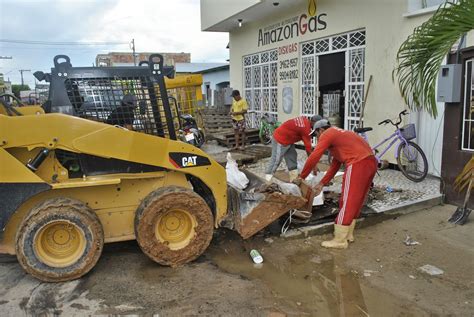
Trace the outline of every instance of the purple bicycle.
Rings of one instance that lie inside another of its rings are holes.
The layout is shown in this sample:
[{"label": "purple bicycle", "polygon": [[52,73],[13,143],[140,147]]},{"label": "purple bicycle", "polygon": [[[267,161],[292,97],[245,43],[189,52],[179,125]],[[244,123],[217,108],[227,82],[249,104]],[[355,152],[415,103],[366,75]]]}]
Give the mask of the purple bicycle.
[{"label": "purple bicycle", "polygon": [[[381,159],[386,152],[396,143],[395,157],[400,171],[409,179],[415,182],[420,182],[427,176],[428,170],[428,165],[426,156],[420,147],[415,143],[412,140],[416,138],[416,130],[414,124],[408,124],[399,129],[403,116],[409,113],[405,110],[399,113],[399,118],[397,122],[387,119],[377,124],[380,125],[390,123],[396,127],[396,131],[387,138],[372,148],[378,162],[380,163]],[[370,126],[363,128],[357,128],[353,130],[363,137],[368,142],[366,132],[373,130]],[[379,153],[379,147],[391,140],[391,141],[381,153]]]}]

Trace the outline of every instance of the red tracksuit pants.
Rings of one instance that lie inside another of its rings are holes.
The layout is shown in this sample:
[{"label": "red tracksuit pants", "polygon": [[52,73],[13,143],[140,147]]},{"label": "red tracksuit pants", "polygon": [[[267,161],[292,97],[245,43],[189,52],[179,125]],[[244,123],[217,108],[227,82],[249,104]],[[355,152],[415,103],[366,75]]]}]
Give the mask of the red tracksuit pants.
[{"label": "red tracksuit pants", "polygon": [[351,224],[352,220],[359,216],[377,169],[377,162],[374,156],[370,156],[360,161],[346,167],[346,170],[343,177],[341,197],[339,203],[340,210],[335,222],[337,224],[347,226]]}]

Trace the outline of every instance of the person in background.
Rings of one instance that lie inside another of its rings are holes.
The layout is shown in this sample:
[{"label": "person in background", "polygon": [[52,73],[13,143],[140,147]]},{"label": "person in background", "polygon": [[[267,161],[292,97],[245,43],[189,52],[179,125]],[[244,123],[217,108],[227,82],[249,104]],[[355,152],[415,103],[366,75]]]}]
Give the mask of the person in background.
[{"label": "person in background", "polygon": [[274,131],[272,139],[272,153],[270,161],[266,171],[265,179],[269,182],[280,165],[283,158],[284,158],[290,174],[290,182],[297,178],[298,174],[297,167],[297,153],[294,143],[301,141],[303,141],[307,155],[311,154],[312,147],[311,142],[311,131],[314,123],[322,119],[320,115],[315,115],[310,119],[304,116],[300,116],[286,121]]},{"label": "person in background", "polygon": [[[245,120],[245,115],[248,109],[248,105],[245,99],[240,96],[240,92],[237,90],[233,90],[231,96],[233,99],[230,115],[232,116],[233,126],[235,137],[235,145],[232,150],[239,149],[245,149],[245,140],[246,139],[245,128],[246,121]],[[241,146],[239,147],[239,140],[241,140]]]},{"label": "person in background", "polygon": [[359,215],[377,170],[377,163],[372,150],[366,141],[356,133],[331,126],[327,120],[323,119],[314,124],[312,133],[315,134],[318,140],[316,147],[307,160],[300,174],[301,179],[305,179],[314,169],[324,152],[329,149],[333,159],[330,167],[323,178],[314,188],[315,194],[319,195],[325,185],[329,183],[340,168],[341,164],[345,164],[345,170],[343,178],[341,196],[339,203],[340,210],[334,225],[334,239],[322,242],[322,246],[328,248],[342,248],[344,249],[348,247],[348,241],[353,242],[354,238],[353,234],[355,226],[355,220]]}]

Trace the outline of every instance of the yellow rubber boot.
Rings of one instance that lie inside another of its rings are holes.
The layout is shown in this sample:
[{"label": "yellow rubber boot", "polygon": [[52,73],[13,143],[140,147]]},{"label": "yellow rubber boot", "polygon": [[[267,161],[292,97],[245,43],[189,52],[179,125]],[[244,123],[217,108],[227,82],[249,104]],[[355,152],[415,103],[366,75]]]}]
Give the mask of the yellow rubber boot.
[{"label": "yellow rubber boot", "polygon": [[354,242],[355,241],[354,236],[354,231],[356,223],[356,220],[354,219],[349,227],[349,231],[347,236],[347,240],[350,242]]},{"label": "yellow rubber boot", "polygon": [[349,230],[350,226],[346,226],[335,224],[334,227],[334,239],[329,241],[324,241],[320,244],[324,247],[329,248],[346,249],[348,246],[347,237]]}]

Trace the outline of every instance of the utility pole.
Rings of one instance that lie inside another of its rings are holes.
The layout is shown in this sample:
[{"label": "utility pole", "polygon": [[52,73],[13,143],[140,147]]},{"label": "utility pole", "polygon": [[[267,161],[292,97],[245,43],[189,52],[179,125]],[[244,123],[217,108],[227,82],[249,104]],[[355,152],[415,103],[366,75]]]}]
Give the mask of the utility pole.
[{"label": "utility pole", "polygon": [[24,69],[20,69],[19,71],[21,74],[21,84],[23,87],[24,83],[23,72],[31,72],[31,70],[27,69],[29,70]]},{"label": "utility pole", "polygon": [[132,39],[131,44],[132,51],[133,57],[134,66],[136,66],[136,58],[135,47],[135,43],[134,39]]}]

